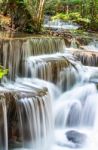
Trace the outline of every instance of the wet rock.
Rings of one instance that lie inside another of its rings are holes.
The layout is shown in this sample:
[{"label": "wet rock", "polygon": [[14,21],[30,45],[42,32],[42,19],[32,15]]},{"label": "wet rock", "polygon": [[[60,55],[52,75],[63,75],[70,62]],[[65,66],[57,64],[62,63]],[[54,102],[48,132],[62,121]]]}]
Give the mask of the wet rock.
[{"label": "wet rock", "polygon": [[71,45],[71,38],[65,38],[64,36],[65,45],[68,47],[72,46]]},{"label": "wet rock", "polygon": [[73,55],[77,58],[77,60],[81,61],[82,64],[88,66],[98,66],[98,53],[93,51],[94,52],[90,51],[86,51],[88,50],[83,51],[79,51],[74,49],[74,51],[72,50],[73,51]]},{"label": "wet rock", "polygon": [[72,130],[68,131],[67,130],[66,135],[67,139],[71,142],[74,143],[76,148],[81,147],[84,145],[87,139],[86,135],[85,134],[78,131]]},{"label": "wet rock", "polygon": [[22,143],[14,140],[10,140],[9,143],[9,148],[21,148],[22,147]]},{"label": "wet rock", "polygon": [[87,45],[93,40],[91,38],[87,37],[77,37],[76,39],[80,44],[81,45]]}]

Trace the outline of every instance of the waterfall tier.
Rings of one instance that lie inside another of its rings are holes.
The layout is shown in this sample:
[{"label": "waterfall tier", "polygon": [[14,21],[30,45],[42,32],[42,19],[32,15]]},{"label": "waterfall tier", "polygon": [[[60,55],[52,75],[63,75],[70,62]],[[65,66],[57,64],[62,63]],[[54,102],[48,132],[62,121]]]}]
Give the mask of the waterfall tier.
[{"label": "waterfall tier", "polygon": [[98,66],[98,52],[92,51],[82,50],[74,49],[70,49],[73,54],[74,58],[75,56],[77,60],[81,61],[82,64],[88,66]]},{"label": "waterfall tier", "polygon": [[[95,82],[97,79],[98,69],[93,67],[83,66],[78,63],[77,64],[77,60],[81,61],[83,64],[91,66],[97,66],[97,52],[92,52],[86,51],[76,50],[69,52],[65,49],[65,45],[64,41],[60,38],[51,38],[39,37],[35,38],[31,37],[27,38],[18,38],[8,39],[8,38],[0,40],[0,64],[9,70],[8,78],[9,82],[8,83],[5,77],[1,82],[0,91],[0,150],[16,149],[39,150],[49,150],[54,143],[53,129],[55,125],[55,131],[59,129],[60,131],[64,130],[63,134],[64,140],[63,145],[61,141],[60,132],[58,143],[55,142],[55,146],[62,144],[56,148],[60,150],[68,149],[64,146],[77,148],[77,142],[81,143],[75,135],[80,136],[80,139],[85,138],[86,133],[84,132],[82,135],[82,127],[88,130],[91,128],[93,132],[97,131],[98,121],[97,117],[98,111],[98,103],[97,101],[98,97],[96,85],[87,82]],[[73,139],[70,144],[69,139]],[[70,88],[74,85],[73,89]],[[82,145],[80,143],[80,148]],[[54,148],[51,150],[56,150]]]},{"label": "waterfall tier", "polygon": [[18,38],[10,39],[4,39],[0,40],[0,64],[4,66],[4,67],[9,69],[9,75],[11,79],[18,75],[19,75],[19,73],[22,68],[21,68],[24,62],[28,57],[36,55],[44,54],[48,54],[58,52],[63,52],[65,47],[64,46],[64,40],[60,38],[34,38],[30,37],[32,38],[24,38],[16,39]]},{"label": "waterfall tier", "polygon": [[57,54],[53,55],[46,55],[35,57],[29,57],[26,63],[26,64],[25,68],[28,70],[24,72],[26,73],[27,71],[27,76],[26,74],[27,77],[30,73],[32,75],[30,76],[34,78],[35,77],[43,79],[49,81],[56,83],[57,83],[57,82],[59,78],[60,72],[64,70],[64,68],[70,67],[71,64],[66,55],[67,54],[63,55],[65,54]]},{"label": "waterfall tier", "polygon": [[47,89],[43,87],[37,86],[31,81],[33,80],[28,80],[26,84],[26,81],[25,83],[20,80],[21,82],[16,82],[13,84],[4,84],[4,87],[0,87],[0,132],[0,144],[2,148],[2,150],[8,150],[8,144],[9,142],[9,147],[14,147],[31,148],[29,147],[36,148],[40,145],[46,146],[50,139],[50,135],[52,135],[53,122],[52,119],[52,111],[51,100]]},{"label": "waterfall tier", "polygon": [[[75,82],[76,84],[76,80],[78,80],[79,76],[78,69],[75,68],[73,61],[71,57],[71,55],[65,54],[67,53],[63,54],[57,53],[59,54],[45,55],[41,56],[37,56],[33,57],[34,56],[29,57],[26,62],[25,65],[26,71],[24,68],[25,72],[22,74],[24,75],[28,77],[36,78],[36,77],[44,80],[49,81],[56,84],[57,85],[64,91],[66,89],[68,89],[73,86]],[[26,72],[26,75],[25,74]]]}]

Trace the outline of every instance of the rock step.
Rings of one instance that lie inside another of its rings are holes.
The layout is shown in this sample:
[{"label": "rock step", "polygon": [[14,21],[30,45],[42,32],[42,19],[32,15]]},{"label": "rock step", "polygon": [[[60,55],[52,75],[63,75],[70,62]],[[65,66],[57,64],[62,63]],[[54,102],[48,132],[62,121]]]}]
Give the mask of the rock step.
[{"label": "rock step", "polygon": [[1,38],[0,41],[0,64],[5,68],[9,69],[10,75],[9,75],[11,79],[13,78],[14,80],[16,74],[17,76],[22,68],[22,66],[27,58],[31,56],[46,54],[49,54],[59,52],[64,52],[65,46],[64,40],[62,38],[46,37],[26,37],[24,38],[7,38],[5,39]]},{"label": "rock step", "polygon": [[[25,140],[25,143],[32,141],[32,144],[36,143],[38,139],[41,140],[41,139],[46,137],[46,133],[48,138],[51,131],[52,122],[51,109],[52,109],[51,104],[51,100],[48,91],[49,90],[45,87],[41,87],[37,85],[37,86],[34,84],[32,80],[28,79],[17,79],[19,80],[14,83],[4,84],[0,88],[0,131],[1,131],[2,128],[2,132],[0,132],[0,142],[1,142],[1,138],[5,143],[5,139],[6,138],[8,138],[6,141],[8,141],[10,147],[16,146],[17,149],[18,144],[20,148],[23,144]],[[4,118],[4,113],[7,119],[5,121]],[[29,124],[32,124],[32,129],[30,128]],[[9,137],[4,137],[5,133],[4,135],[5,132],[7,136]],[[29,118],[27,117],[30,117],[29,123],[28,120]],[[7,130],[4,129],[7,128]],[[39,133],[39,134],[36,133],[40,132]],[[6,112],[5,110],[6,108]],[[50,109],[50,113],[49,111]],[[51,125],[50,123],[51,121]],[[44,132],[45,130],[45,134]]]},{"label": "rock step", "polygon": [[75,49],[70,49],[70,50],[72,53],[74,57],[76,57],[77,60],[81,61],[82,64],[86,66],[96,66],[97,68],[98,64],[98,52],[94,51],[81,50]]},{"label": "rock step", "polygon": [[57,83],[58,79],[59,81],[60,76],[60,72],[64,70],[64,69],[69,67],[71,66],[71,62],[68,57],[69,57],[69,56],[65,54],[59,54],[61,53],[53,55],[46,55],[34,57],[29,57],[26,62],[25,64],[25,68],[23,74],[24,75],[28,77],[29,76],[33,77],[33,78],[35,77],[49,81],[54,82],[52,83]]}]

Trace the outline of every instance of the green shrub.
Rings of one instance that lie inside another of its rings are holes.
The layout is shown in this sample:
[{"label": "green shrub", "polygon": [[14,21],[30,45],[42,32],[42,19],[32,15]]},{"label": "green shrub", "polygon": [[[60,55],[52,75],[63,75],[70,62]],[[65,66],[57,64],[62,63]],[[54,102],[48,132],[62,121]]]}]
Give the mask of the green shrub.
[{"label": "green shrub", "polygon": [[0,79],[4,78],[2,77],[4,76],[8,73],[8,69],[4,69],[1,65],[0,68]]},{"label": "green shrub", "polygon": [[60,19],[64,21],[72,20],[76,21],[74,20],[78,20],[78,18],[82,18],[81,17],[80,13],[76,12],[74,13],[68,13],[70,14],[62,13],[57,13],[54,17],[53,15],[52,20],[55,20]]},{"label": "green shrub", "polygon": [[52,20],[55,20],[60,19],[64,21],[66,21],[70,20],[69,15],[67,14],[62,13],[58,13],[58,14],[52,17]]},{"label": "green shrub", "polygon": [[80,13],[79,12],[75,12],[73,13],[69,13],[69,16],[70,20],[75,20],[81,17]]},{"label": "green shrub", "polygon": [[90,28],[94,31],[98,31],[98,19],[97,18],[92,22],[90,23],[89,28]]}]

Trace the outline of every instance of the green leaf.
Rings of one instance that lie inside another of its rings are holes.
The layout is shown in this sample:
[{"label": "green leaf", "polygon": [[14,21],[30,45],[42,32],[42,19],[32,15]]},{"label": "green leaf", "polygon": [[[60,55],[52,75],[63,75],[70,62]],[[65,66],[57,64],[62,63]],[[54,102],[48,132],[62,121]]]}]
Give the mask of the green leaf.
[{"label": "green leaf", "polygon": [[1,65],[0,67],[0,79],[4,78],[2,77],[6,75],[7,75],[8,71],[8,69],[4,69]]}]

